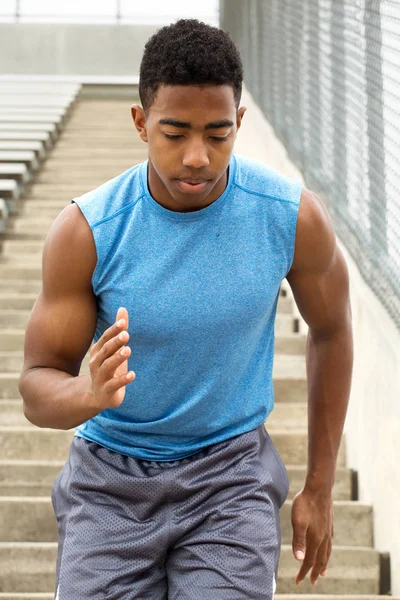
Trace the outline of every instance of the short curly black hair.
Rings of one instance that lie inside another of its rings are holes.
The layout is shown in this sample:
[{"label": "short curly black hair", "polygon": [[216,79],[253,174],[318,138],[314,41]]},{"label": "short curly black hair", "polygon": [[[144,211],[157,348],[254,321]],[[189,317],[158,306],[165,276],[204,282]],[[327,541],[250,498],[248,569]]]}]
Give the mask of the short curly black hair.
[{"label": "short curly black hair", "polygon": [[239,51],[228,32],[201,22],[196,19],[181,19],[176,22],[160,29],[146,43],[140,67],[139,94],[143,109],[147,111],[153,102],[157,92],[159,85],[219,85],[228,84],[233,88],[236,107],[238,107],[241,98],[243,75],[243,66]]}]

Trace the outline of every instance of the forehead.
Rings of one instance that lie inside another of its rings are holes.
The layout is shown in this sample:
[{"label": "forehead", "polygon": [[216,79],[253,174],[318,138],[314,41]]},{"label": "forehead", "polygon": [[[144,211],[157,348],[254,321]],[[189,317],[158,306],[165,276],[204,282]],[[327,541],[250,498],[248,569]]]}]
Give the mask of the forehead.
[{"label": "forehead", "polygon": [[183,121],[194,123],[199,122],[210,122],[225,118],[232,118],[236,111],[233,88],[228,85],[211,85],[199,86],[191,85],[183,86],[179,85],[169,86],[161,85],[158,90],[154,101],[149,110],[149,116],[153,117],[157,119],[168,117]]}]

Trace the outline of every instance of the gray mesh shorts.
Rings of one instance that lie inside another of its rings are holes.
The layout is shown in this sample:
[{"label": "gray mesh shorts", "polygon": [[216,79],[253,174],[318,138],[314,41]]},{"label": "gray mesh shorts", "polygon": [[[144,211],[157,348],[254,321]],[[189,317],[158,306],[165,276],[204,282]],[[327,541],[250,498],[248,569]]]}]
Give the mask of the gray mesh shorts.
[{"label": "gray mesh shorts", "polygon": [[52,491],[52,502],[58,525],[59,538],[56,571],[56,599],[61,600],[217,600],[272,599],[276,585],[281,539],[279,509],[287,498],[289,485],[287,471],[264,425],[256,429],[208,447],[190,457],[172,462],[151,462],[119,454],[80,437],[73,438],[68,459],[55,480]]}]

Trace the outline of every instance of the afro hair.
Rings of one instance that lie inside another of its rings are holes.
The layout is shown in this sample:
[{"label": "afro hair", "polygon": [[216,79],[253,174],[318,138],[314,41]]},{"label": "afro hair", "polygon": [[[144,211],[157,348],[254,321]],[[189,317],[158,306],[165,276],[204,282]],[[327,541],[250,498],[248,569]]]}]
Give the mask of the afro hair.
[{"label": "afro hair", "polygon": [[163,27],[154,34],[146,43],[140,67],[139,94],[143,108],[146,112],[153,102],[160,85],[231,85],[233,89],[236,107],[239,105],[242,90],[243,72],[243,67],[239,51],[230,36],[228,32],[206,24],[195,19],[182,19],[174,23]]}]

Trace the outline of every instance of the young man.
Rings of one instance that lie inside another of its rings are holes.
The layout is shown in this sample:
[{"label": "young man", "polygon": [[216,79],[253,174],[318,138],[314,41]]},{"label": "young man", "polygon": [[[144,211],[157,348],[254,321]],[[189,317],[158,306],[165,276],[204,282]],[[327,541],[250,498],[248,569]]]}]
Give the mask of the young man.
[{"label": "young man", "polygon": [[[309,571],[312,583],[325,573],[331,552],[333,530],[332,495],[336,462],[348,401],[352,363],[352,341],[347,269],[326,210],[314,193],[266,166],[233,154],[234,141],[246,109],[240,106],[242,69],[239,53],[227,33],[194,20],[182,20],[157,32],[147,43],[141,65],[139,90],[142,106],[132,106],[132,118],[141,138],[148,146],[148,160],[76,199],[60,213],[47,235],[43,255],[43,287],[27,325],[24,369],[19,380],[26,418],[41,428],[76,429],[69,458],[54,483],[52,498],[59,529],[56,587],[59,600],[134,599],[272,599],[276,584],[280,546],[279,510],[287,496],[289,482],[285,468],[263,424],[273,407],[272,372],[276,307],[281,281],[287,277],[302,315],[310,326],[307,349],[309,396],[309,458],[306,482],[292,504],[293,554],[302,563],[295,582],[303,580]],[[80,364],[94,338],[90,354],[90,375],[79,375]]]}]

